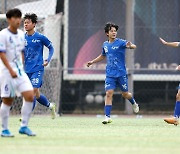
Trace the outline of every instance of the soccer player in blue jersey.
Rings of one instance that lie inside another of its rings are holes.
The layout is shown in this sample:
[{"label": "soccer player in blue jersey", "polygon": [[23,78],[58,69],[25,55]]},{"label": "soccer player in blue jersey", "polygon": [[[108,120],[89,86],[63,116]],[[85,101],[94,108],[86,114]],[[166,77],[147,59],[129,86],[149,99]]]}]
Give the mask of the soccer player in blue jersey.
[{"label": "soccer player in blue jersey", "polygon": [[33,88],[31,83],[27,75],[24,70],[22,61],[22,50],[23,52],[25,46],[24,41],[24,33],[22,30],[18,29],[21,23],[21,18],[22,14],[20,10],[15,8],[8,11],[6,14],[7,19],[8,23],[8,27],[0,31],[0,83],[2,103],[0,109],[2,131],[1,134],[2,137],[14,137],[14,136],[9,130],[8,126],[8,122],[10,111],[11,106],[13,102],[14,98],[17,94],[21,94],[23,97],[23,104],[21,110],[22,119],[21,124],[19,131],[20,134],[25,134],[29,136],[35,136],[35,134],[28,128],[28,124],[32,111],[34,96]]},{"label": "soccer player in blue jersey", "polygon": [[[174,117],[170,118],[165,118],[164,121],[170,124],[178,125],[179,124],[180,110],[180,85],[179,83],[178,91],[176,95],[176,102],[174,112]],[[160,38],[161,43],[168,46],[173,47],[180,47],[180,42],[166,42],[164,39]],[[176,70],[180,70],[180,64],[176,69]]]},{"label": "soccer player in blue jersey", "polygon": [[[39,89],[42,85],[43,81],[44,69],[44,67],[48,65],[51,59],[54,52],[54,49],[51,42],[50,41],[47,37],[40,33],[35,31],[35,27],[37,22],[37,15],[33,13],[31,14],[26,13],[24,17],[24,27],[26,31],[25,36],[26,43],[25,41],[24,61],[25,71],[30,79],[34,89],[35,97],[34,102],[34,106],[35,108],[36,100],[41,104],[47,107],[51,110],[52,118],[53,120],[55,117],[55,104],[49,102],[46,96],[41,93],[40,93]],[[44,60],[43,57],[43,50],[44,46],[48,48],[49,49],[49,53],[48,58]]]},{"label": "soccer player in blue jersey", "polygon": [[107,60],[106,72],[105,87],[106,94],[104,111],[105,113],[105,118],[102,122],[103,124],[107,124],[112,122],[112,119],[110,118],[112,105],[112,99],[115,87],[119,87],[122,92],[122,96],[130,101],[132,105],[134,113],[138,113],[139,111],[139,107],[135,100],[130,92],[128,92],[128,79],[126,70],[125,59],[125,54],[126,48],[131,49],[135,49],[136,47],[137,46],[128,41],[120,39],[121,38],[116,38],[117,34],[118,26],[113,23],[107,23],[104,29],[106,34],[108,38],[108,40],[103,43],[102,49],[102,53],[96,58],[91,61],[90,60],[87,64],[88,67],[94,63],[100,62],[106,58]]}]

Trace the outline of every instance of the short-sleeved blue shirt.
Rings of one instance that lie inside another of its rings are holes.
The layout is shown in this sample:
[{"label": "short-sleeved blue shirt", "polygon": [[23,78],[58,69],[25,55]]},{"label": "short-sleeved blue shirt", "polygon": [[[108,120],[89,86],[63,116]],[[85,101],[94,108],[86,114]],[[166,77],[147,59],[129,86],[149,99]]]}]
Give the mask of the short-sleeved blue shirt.
[{"label": "short-sleeved blue shirt", "polygon": [[102,54],[104,57],[105,55],[107,60],[106,71],[106,76],[111,77],[119,77],[127,74],[126,70],[125,57],[125,51],[127,42],[128,41],[117,38],[113,41],[115,42],[110,43],[107,41],[104,42],[102,48]]},{"label": "short-sleeved blue shirt", "polygon": [[40,70],[44,70],[44,66],[42,65],[44,61],[43,60],[43,50],[44,46],[48,47],[52,44],[51,43],[47,37],[40,33],[36,32],[32,35],[28,35],[26,32],[25,37],[25,49],[24,53],[25,67],[25,72],[27,73],[31,73],[36,72]]}]

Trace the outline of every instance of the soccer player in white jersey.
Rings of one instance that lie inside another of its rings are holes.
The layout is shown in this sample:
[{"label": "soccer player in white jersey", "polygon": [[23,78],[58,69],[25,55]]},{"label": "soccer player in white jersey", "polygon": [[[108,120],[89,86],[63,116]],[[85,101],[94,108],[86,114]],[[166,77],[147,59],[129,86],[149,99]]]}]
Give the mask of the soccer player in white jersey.
[{"label": "soccer player in white jersey", "polygon": [[[179,124],[180,110],[180,85],[179,83],[178,91],[176,95],[176,102],[174,112],[174,117],[170,118],[165,118],[164,121],[170,124],[178,125]],[[178,48],[176,47],[180,47],[180,42],[166,42],[164,39],[160,38],[161,43],[167,46]],[[180,65],[175,69],[180,70]]]},{"label": "soccer player in white jersey", "polygon": [[[41,91],[39,90],[43,83],[44,67],[48,65],[51,59],[54,52],[54,49],[51,42],[47,37],[40,33],[35,31],[35,27],[37,22],[37,15],[33,13],[29,14],[28,12],[24,17],[24,27],[26,31],[25,35],[26,45],[25,43],[24,57],[24,61],[25,71],[30,79],[34,89],[35,98],[34,99],[34,103],[33,110],[34,108],[36,103],[36,99],[41,105],[45,106],[51,110],[52,119],[54,119],[56,114],[55,113],[55,104],[49,102],[46,96],[39,92]],[[43,57],[43,49],[45,45],[49,49],[49,53],[48,58],[44,60]]]},{"label": "soccer player in white jersey", "polygon": [[35,136],[35,132],[34,134],[28,127],[28,124],[32,110],[34,97],[33,88],[31,83],[23,68],[22,57],[22,52],[24,49],[25,40],[24,39],[24,32],[18,29],[21,23],[21,18],[22,14],[20,10],[16,8],[10,10],[6,13],[6,17],[8,22],[8,27],[4,29],[0,32],[0,79],[1,93],[2,103],[0,108],[0,112],[2,125],[2,129],[1,136],[4,137],[14,137],[14,135],[10,132],[8,127],[8,123],[10,108],[13,102],[14,98],[17,93],[16,92],[20,93],[23,97],[23,103],[21,111],[22,117],[21,128],[20,126],[19,133],[21,134],[25,134],[29,136]]}]

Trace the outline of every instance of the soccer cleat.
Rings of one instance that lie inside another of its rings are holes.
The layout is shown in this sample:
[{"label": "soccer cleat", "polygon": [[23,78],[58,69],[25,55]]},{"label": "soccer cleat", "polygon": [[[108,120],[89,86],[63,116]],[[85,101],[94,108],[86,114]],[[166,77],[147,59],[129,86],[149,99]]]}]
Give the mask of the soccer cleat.
[{"label": "soccer cleat", "polygon": [[139,105],[136,103],[135,102],[132,106],[134,113],[138,113],[139,111]]},{"label": "soccer cleat", "polygon": [[19,130],[20,135],[21,134],[24,134],[30,136],[36,136],[36,134],[32,132],[29,128],[25,126],[26,127],[21,127]]},{"label": "soccer cleat", "polygon": [[53,103],[51,103],[51,109],[50,107],[51,113],[51,118],[54,119],[55,119],[56,115],[56,105]]},{"label": "soccer cleat", "polygon": [[8,129],[7,130],[3,130],[1,133],[1,137],[14,137],[13,133],[12,135],[11,133]]},{"label": "soccer cleat", "polygon": [[173,118],[166,118],[163,120],[169,124],[173,124],[177,126],[179,123],[178,119],[175,117],[171,117]]},{"label": "soccer cleat", "polygon": [[112,119],[109,117],[105,116],[105,118],[102,122],[103,124],[107,124],[112,122]]}]

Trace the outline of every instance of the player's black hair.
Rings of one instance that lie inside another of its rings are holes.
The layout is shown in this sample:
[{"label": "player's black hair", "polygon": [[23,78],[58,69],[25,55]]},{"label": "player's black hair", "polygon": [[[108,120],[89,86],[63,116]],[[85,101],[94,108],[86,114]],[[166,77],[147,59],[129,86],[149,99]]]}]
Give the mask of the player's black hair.
[{"label": "player's black hair", "polygon": [[38,19],[37,15],[33,13],[26,13],[24,17],[24,21],[25,19],[29,19],[33,22],[31,23],[35,23],[36,24]]},{"label": "player's black hair", "polygon": [[111,31],[111,29],[113,26],[116,30],[117,31],[119,27],[119,26],[113,23],[109,22],[107,23],[106,24],[104,28],[106,34],[107,33],[108,33],[110,29]]},{"label": "player's black hair", "polygon": [[18,17],[21,18],[22,16],[22,12],[17,8],[12,9],[8,10],[6,14],[6,18],[10,19],[10,18],[14,17]]}]

